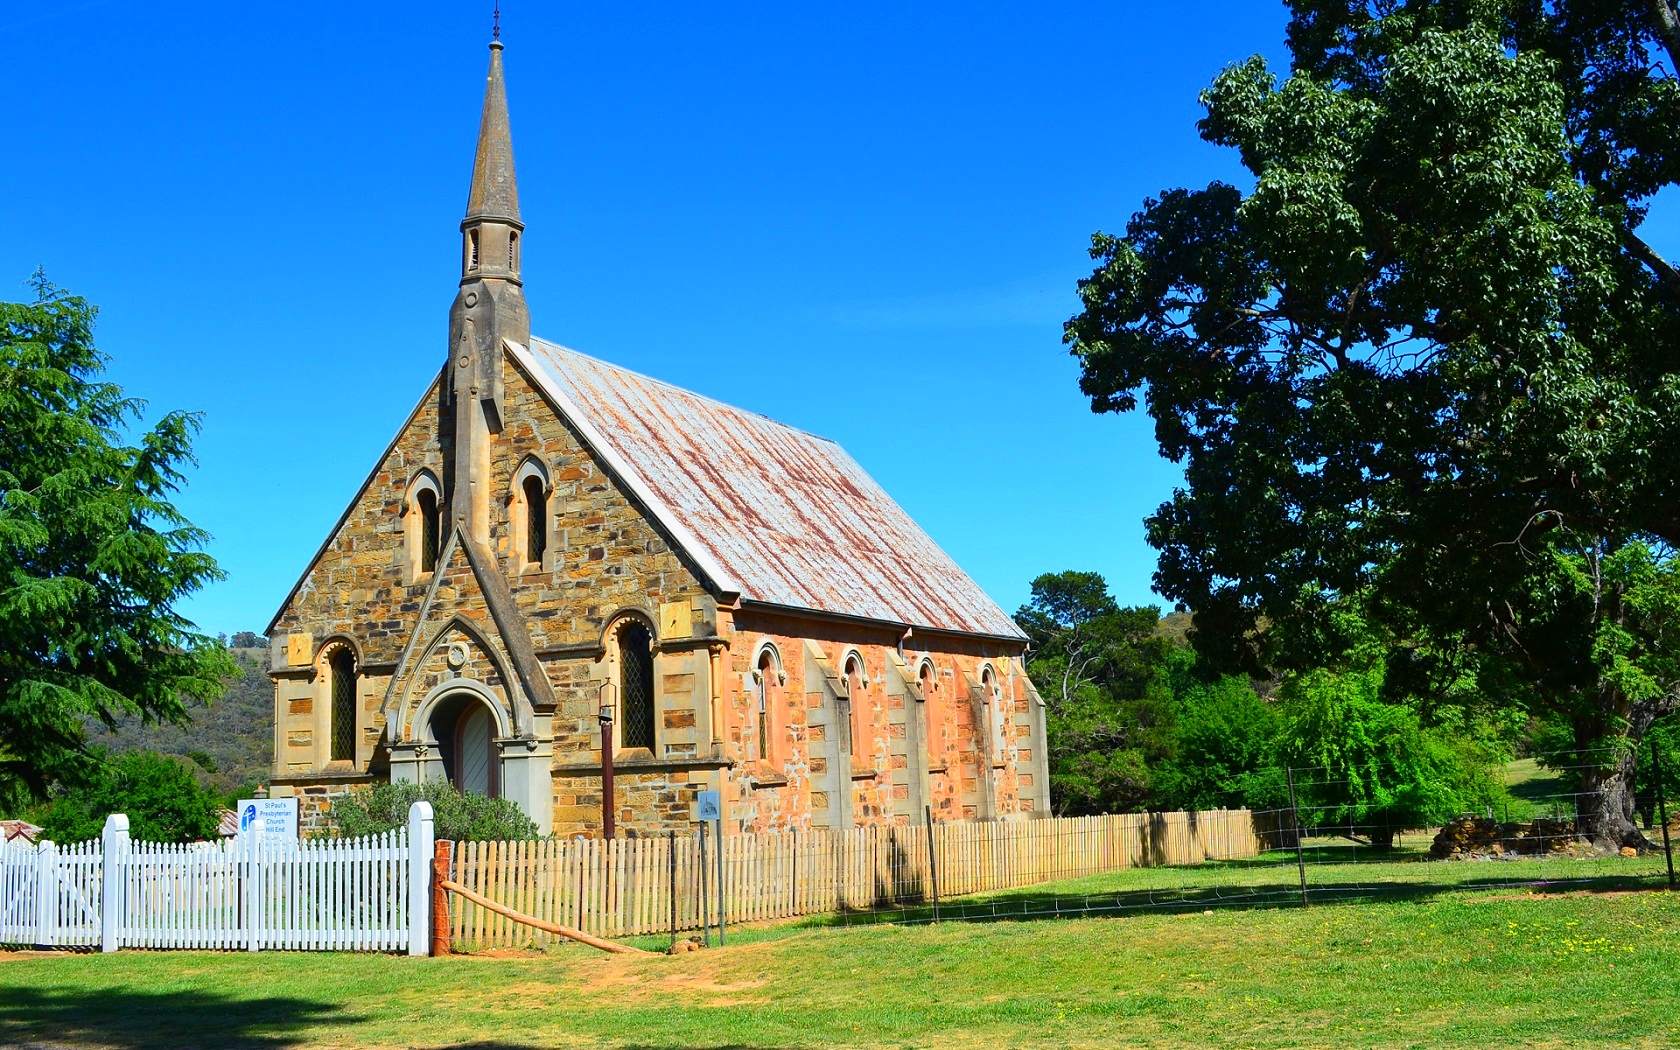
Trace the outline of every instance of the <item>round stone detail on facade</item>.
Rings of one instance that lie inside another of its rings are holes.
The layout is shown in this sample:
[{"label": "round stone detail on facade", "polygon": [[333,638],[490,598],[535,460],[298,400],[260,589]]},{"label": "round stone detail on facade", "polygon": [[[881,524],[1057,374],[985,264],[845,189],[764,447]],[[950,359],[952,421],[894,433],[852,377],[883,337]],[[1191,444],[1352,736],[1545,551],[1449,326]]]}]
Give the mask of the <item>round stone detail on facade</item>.
[{"label": "round stone detail on facade", "polygon": [[448,665],[451,669],[459,670],[466,663],[468,656],[467,646],[460,642],[450,644],[446,657]]}]

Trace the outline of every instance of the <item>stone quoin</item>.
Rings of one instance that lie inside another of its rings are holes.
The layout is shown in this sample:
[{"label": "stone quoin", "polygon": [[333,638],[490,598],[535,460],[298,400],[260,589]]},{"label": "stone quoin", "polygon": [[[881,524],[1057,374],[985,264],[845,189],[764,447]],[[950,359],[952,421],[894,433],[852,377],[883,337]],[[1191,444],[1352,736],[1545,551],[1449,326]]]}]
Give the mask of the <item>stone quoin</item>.
[{"label": "stone quoin", "polygon": [[928,806],[936,821],[1041,817],[1050,811],[1043,703],[1023,669],[1026,636],[837,444],[533,337],[521,283],[523,241],[499,42],[494,42],[461,245],[462,280],[449,316],[449,351],[442,367],[268,626],[275,699],[274,796],[299,796],[303,827],[325,828],[332,797],[382,781],[448,780],[465,789],[508,798],[554,834],[599,834],[602,814],[600,706],[610,704],[619,834],[690,829],[698,790],[718,789],[729,832],[920,823]]}]

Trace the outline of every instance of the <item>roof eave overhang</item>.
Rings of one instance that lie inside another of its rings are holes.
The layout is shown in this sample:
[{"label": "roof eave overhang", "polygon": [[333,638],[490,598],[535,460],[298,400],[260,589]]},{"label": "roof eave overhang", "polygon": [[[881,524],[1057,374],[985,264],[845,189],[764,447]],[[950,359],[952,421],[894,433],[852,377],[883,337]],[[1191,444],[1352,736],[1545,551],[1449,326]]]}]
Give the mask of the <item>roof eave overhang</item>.
[{"label": "roof eave overhang", "polygon": [[934,636],[982,640],[1003,643],[1024,649],[1029,640],[1024,634],[1005,634],[912,624],[863,616],[742,598],[739,605],[744,610],[774,615],[813,619],[897,633],[900,637],[917,637]]}]

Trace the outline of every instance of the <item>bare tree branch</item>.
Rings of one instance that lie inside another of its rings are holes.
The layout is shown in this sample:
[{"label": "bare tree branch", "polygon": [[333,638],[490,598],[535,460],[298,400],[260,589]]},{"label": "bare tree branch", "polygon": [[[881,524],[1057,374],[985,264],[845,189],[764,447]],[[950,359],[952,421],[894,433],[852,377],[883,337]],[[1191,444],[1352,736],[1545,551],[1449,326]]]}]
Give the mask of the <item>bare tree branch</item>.
[{"label": "bare tree branch", "polygon": [[1669,55],[1671,63],[1675,66],[1676,72],[1680,75],[1680,16],[1671,0],[1647,0],[1655,21],[1658,35]]},{"label": "bare tree branch", "polygon": [[[1642,262],[1673,292],[1680,295],[1680,270],[1664,259],[1632,230],[1624,228],[1621,232],[1621,238],[1625,247]],[[1653,3],[1668,7],[1668,0],[1652,0]],[[1680,38],[1675,43],[1680,46]]]}]

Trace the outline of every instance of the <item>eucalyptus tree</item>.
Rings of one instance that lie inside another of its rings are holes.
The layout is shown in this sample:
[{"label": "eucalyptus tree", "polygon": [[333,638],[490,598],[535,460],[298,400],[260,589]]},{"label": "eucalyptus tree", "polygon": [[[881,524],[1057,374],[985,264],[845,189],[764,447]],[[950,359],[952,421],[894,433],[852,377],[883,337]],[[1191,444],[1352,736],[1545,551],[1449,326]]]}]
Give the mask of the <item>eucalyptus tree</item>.
[{"label": "eucalyptus tree", "polygon": [[1203,94],[1202,137],[1237,152],[1249,184],[1171,189],[1145,202],[1121,234],[1094,237],[1095,268],[1065,334],[1096,412],[1148,410],[1162,452],[1185,467],[1185,484],[1147,520],[1148,540],[1160,550],[1157,590],[1196,609],[1197,647],[1220,663],[1263,675],[1334,660],[1347,641],[1336,634],[1336,609],[1354,600],[1399,651],[1443,653],[1505,701],[1549,709],[1569,720],[1585,771],[1581,816],[1585,833],[1606,844],[1643,842],[1633,823],[1633,740],[1680,699],[1676,547],[1680,545],[1680,273],[1642,231],[1653,195],[1680,178],[1680,20],[1671,1],[1301,0],[1290,5],[1290,71],[1282,80],[1258,56],[1224,70]]}]

